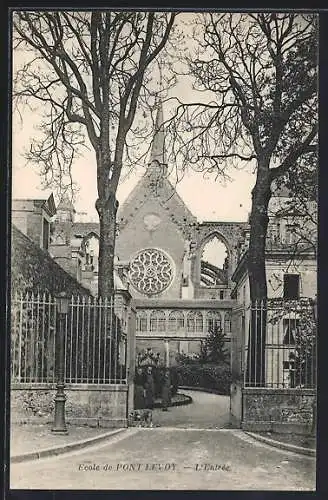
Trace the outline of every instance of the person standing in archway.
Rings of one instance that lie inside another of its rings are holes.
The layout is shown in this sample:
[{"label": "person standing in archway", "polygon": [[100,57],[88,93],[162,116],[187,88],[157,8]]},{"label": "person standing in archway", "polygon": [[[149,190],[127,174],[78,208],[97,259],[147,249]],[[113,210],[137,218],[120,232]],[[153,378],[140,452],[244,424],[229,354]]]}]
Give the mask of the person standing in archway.
[{"label": "person standing in archway", "polygon": [[147,409],[153,409],[154,403],[155,392],[155,388],[154,379],[152,371],[152,366],[148,366],[146,370],[145,383],[145,404]]},{"label": "person standing in archway", "polygon": [[145,407],[145,375],[144,375],[142,367],[138,366],[137,369],[135,376],[134,383],[134,409],[138,410],[139,409],[144,409]]},{"label": "person standing in archway", "polygon": [[164,376],[162,386],[162,392],[161,396],[162,404],[162,410],[164,411],[168,411],[168,406],[170,405],[171,401],[171,381],[170,372],[169,368],[165,368]]}]

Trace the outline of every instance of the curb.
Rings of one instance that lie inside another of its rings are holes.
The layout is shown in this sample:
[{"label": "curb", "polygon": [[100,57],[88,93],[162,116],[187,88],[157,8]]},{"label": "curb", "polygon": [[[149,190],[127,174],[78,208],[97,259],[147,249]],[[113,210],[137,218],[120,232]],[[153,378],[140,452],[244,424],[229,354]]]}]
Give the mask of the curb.
[{"label": "curb", "polygon": [[244,431],[245,433],[246,434],[250,436],[256,440],[277,448],[288,451],[294,452],[300,454],[309,456],[314,457],[316,456],[316,450],[314,450],[310,448],[301,447],[296,445],[288,444],[290,443],[285,443],[275,440],[250,432]]},{"label": "curb", "polygon": [[10,463],[19,463],[23,462],[62,454],[75,450],[84,448],[102,441],[110,437],[123,432],[127,428],[121,428],[123,429],[118,429],[108,432],[102,434],[98,436],[75,442],[69,443],[65,445],[52,447],[53,448],[42,449],[38,451],[33,451],[29,452],[19,455],[15,455],[10,457]]},{"label": "curb", "polygon": [[[192,403],[193,401],[191,397],[186,395],[182,393],[179,393],[179,395],[184,397],[185,399],[179,401],[173,402],[172,402],[167,406],[170,407],[175,407],[187,405]],[[161,402],[157,402],[156,404],[155,402],[153,408],[162,408],[162,406]]]},{"label": "curb", "polygon": [[197,386],[179,386],[179,389],[186,390],[197,391],[202,392],[219,395],[222,396],[229,396],[229,394],[224,394],[215,389],[210,389]]}]

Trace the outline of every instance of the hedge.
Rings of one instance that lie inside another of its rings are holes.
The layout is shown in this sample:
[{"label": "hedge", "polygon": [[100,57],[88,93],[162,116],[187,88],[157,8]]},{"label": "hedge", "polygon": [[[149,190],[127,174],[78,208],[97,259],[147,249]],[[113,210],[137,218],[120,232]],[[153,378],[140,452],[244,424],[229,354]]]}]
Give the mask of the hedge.
[{"label": "hedge", "polygon": [[175,368],[177,374],[179,386],[199,387],[214,390],[218,393],[224,395],[229,395],[230,393],[231,376],[230,365],[225,363],[218,365],[211,363],[204,363],[200,364],[195,362],[181,365],[176,367]]}]

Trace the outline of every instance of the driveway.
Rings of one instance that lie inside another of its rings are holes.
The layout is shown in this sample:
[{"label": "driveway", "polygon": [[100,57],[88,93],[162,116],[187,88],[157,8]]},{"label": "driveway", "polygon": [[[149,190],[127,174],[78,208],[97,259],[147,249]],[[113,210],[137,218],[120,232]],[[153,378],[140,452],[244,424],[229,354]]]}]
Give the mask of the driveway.
[{"label": "driveway", "polygon": [[191,391],[182,389],[178,391],[192,397],[193,402],[187,405],[169,408],[167,412],[163,412],[160,408],[153,411],[153,422],[154,426],[164,426],[180,428],[199,428],[212,429],[226,427],[229,425],[229,409],[230,401],[229,396],[224,396],[198,391]]}]

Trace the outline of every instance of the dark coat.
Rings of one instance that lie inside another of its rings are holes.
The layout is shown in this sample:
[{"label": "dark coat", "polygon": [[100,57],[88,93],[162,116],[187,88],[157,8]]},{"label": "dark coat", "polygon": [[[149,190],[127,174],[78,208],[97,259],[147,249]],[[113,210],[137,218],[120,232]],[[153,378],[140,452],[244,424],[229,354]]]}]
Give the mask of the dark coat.
[{"label": "dark coat", "polygon": [[146,408],[150,408],[149,409],[153,408],[154,403],[155,391],[155,386],[154,381],[153,374],[146,374],[145,377],[145,382],[146,402]]}]

